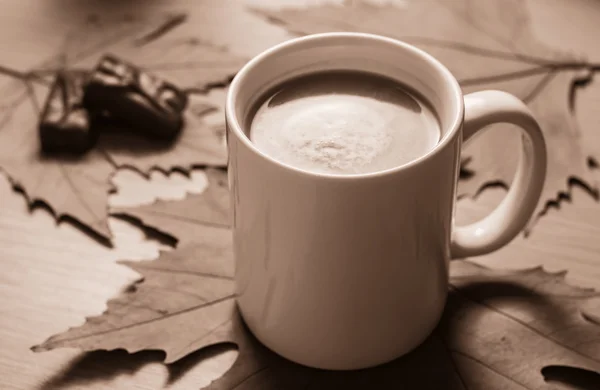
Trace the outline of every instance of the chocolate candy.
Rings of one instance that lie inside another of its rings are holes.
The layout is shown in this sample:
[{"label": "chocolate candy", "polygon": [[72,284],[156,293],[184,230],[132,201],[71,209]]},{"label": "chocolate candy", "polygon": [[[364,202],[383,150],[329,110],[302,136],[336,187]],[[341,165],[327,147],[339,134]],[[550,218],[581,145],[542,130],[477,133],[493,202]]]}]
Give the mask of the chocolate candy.
[{"label": "chocolate candy", "polygon": [[136,132],[157,138],[172,139],[178,134],[183,125],[182,113],[187,104],[187,96],[174,85],[142,71],[136,67],[111,55],[107,55],[102,58],[89,79],[84,98],[85,105],[90,111],[105,112],[115,119],[122,122]]},{"label": "chocolate candy", "polygon": [[39,132],[42,150],[48,153],[82,154],[93,146],[97,138],[91,128],[88,113],[83,106],[85,74],[81,72],[59,72],[56,77],[49,93],[40,117]]}]

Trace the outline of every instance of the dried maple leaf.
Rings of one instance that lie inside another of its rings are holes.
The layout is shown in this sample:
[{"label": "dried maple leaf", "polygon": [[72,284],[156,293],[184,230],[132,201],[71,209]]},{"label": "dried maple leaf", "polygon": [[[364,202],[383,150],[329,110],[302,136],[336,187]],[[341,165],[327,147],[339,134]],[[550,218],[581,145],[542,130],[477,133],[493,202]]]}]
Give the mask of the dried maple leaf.
[{"label": "dried maple leaf", "polygon": [[599,302],[594,291],[570,286],[564,283],[564,273],[552,274],[537,268],[514,272],[491,270],[466,261],[454,262],[447,307],[440,325],[427,341],[409,355],[373,369],[348,372],[334,372],[310,369],[290,362],[271,352],[254,339],[238,316],[234,301],[233,261],[229,223],[227,179],[224,171],[207,170],[209,187],[202,193],[179,202],[160,202],[136,209],[118,210],[141,219],[157,229],[179,236],[177,248],[150,262],[125,262],[145,278],[133,290],[109,302],[107,311],[100,316],[89,319],[84,325],[52,337],[33,350],[39,351],[62,347],[74,347],[86,350],[123,348],[131,352],[147,349],[160,349],[166,352],[165,362],[170,363],[196,350],[223,343],[236,343],[240,354],[229,372],[210,385],[208,389],[305,389],[424,388],[464,389],[551,388],[540,371],[547,366],[570,366],[595,371],[600,371],[600,349],[597,344],[582,342],[599,339],[600,329],[591,312]]},{"label": "dried maple leaf", "polygon": [[[593,186],[594,180],[586,165],[587,158],[586,149],[580,142],[580,133],[569,103],[571,89],[574,81],[587,77],[587,73],[570,70],[568,71],[556,71],[546,74],[532,93],[526,95],[524,99],[535,114],[544,132],[548,149],[548,167],[547,180],[542,197],[543,202],[538,208],[546,209],[547,202],[556,202],[563,194],[568,193],[568,180],[575,177]],[[477,173],[468,180],[460,182],[459,196],[477,194],[489,181],[498,181],[509,185],[516,168],[516,159],[518,155],[520,134],[515,131],[507,134],[508,125],[498,125],[491,131],[478,139],[466,148],[466,154],[473,158],[468,167]]]},{"label": "dried maple leaf", "polygon": [[[538,211],[544,210],[548,201],[556,200],[559,194],[567,192],[568,178],[575,176],[584,181],[590,181],[583,149],[579,142],[580,135],[569,107],[570,90],[574,82],[590,76],[589,72],[579,72],[573,69],[587,69],[587,63],[541,44],[534,36],[525,3],[519,0],[494,0],[476,1],[459,0],[455,1],[410,1],[398,7],[390,4],[376,5],[357,0],[344,5],[323,5],[305,8],[261,9],[256,11],[273,21],[282,24],[292,32],[303,34],[333,31],[358,31],[378,34],[397,38],[420,47],[441,60],[460,82],[466,92],[491,88],[509,91],[527,102],[539,121],[546,137],[549,158],[547,179]],[[518,155],[518,134],[508,134],[504,131],[497,131],[477,138],[466,150],[466,155],[472,157],[467,167],[477,174],[470,180],[461,184],[460,195],[475,195],[487,182],[511,183]],[[507,127],[498,125],[493,128]]]},{"label": "dried maple leaf", "polygon": [[[143,275],[146,281],[136,286],[136,293],[109,302],[108,313],[112,318],[111,322],[91,319],[85,327],[73,329],[67,334],[51,338],[39,348],[51,349],[60,345],[73,345],[83,342],[95,349],[108,349],[125,348],[132,352],[142,349],[162,349],[164,331],[171,329],[178,329],[174,336],[189,328],[188,335],[195,332],[199,337],[196,341],[185,338],[172,337],[173,348],[168,351],[166,361],[172,362],[205,345],[210,345],[220,342],[214,337],[221,337],[234,313],[233,268],[229,223],[227,182],[224,171],[207,170],[208,189],[199,195],[191,196],[180,202],[157,202],[153,205],[136,209],[141,212],[135,215],[161,230],[176,234],[179,240],[176,251],[163,253],[158,260],[151,262],[132,262],[126,263]],[[168,306],[158,307],[154,303],[164,299]],[[145,345],[128,345],[131,341],[137,340]],[[198,326],[203,327],[204,331],[196,332]],[[85,329],[92,324],[93,330]],[[137,308],[135,315],[132,308]]]},{"label": "dried maple leaf", "polygon": [[[164,15],[158,10],[156,15],[147,18],[130,16],[95,18],[71,29],[66,35],[64,43],[58,54],[65,66],[92,69],[104,53],[110,53],[132,63],[141,68],[170,81],[185,90],[206,91],[210,86],[226,84],[243,64],[246,60],[220,47],[207,43],[195,35],[187,35],[177,34],[176,27],[186,21],[186,14]],[[34,66],[34,73],[40,75],[57,72],[56,66]],[[166,25],[172,26],[170,30],[163,30]]]},{"label": "dried maple leaf", "polygon": [[[528,237],[520,236],[514,239],[510,244],[480,258],[474,258],[474,261],[491,266],[514,268],[533,267],[543,261],[544,266],[551,270],[563,269],[566,264],[570,264],[578,278],[571,280],[577,284],[596,285],[596,281],[600,280],[600,271],[595,270],[599,260],[600,244],[598,238],[600,234],[600,204],[590,196],[587,190],[574,183],[571,190],[572,196],[555,208],[551,208]],[[491,189],[481,194],[476,200],[466,199],[460,201],[457,210],[457,223],[462,224],[479,218],[488,213],[490,209],[499,203],[505,194],[505,190],[499,189]]]},{"label": "dried maple leaf", "polygon": [[597,108],[600,97],[600,81],[597,73],[600,68],[600,45],[598,45],[597,38],[600,34],[600,25],[597,23],[600,17],[600,2],[587,0],[556,0],[552,1],[539,1],[534,3],[538,30],[541,38],[559,47],[564,47],[570,50],[585,54],[589,61],[593,63],[592,68],[595,72],[593,80],[577,89],[575,106],[574,110],[582,133],[581,137],[583,146],[591,158],[591,164],[597,166],[600,161],[600,113]]},{"label": "dried maple leaf", "polygon": [[27,87],[23,82],[14,81],[10,87],[4,89],[4,96],[9,98],[3,100],[0,123],[0,168],[7,173],[13,184],[23,189],[30,203],[42,201],[50,205],[57,218],[68,215],[81,221],[96,232],[104,236],[110,236],[107,220],[108,196],[110,188],[109,177],[115,169],[99,150],[94,150],[80,158],[57,158],[41,156],[38,137],[37,120],[44,97],[44,87],[31,84]]},{"label": "dried maple leaf", "polygon": [[[209,104],[205,96],[194,92],[203,91],[211,86],[225,84],[242,64],[243,60],[229,52],[202,42],[194,37],[174,36],[169,32],[185,21],[184,13],[149,19],[122,18],[89,19],[82,25],[66,33],[64,27],[56,26],[67,37],[54,59],[41,65],[28,64],[33,69],[27,72],[14,71],[0,66],[0,73],[19,78],[15,80],[3,76],[0,83],[4,90],[0,105],[0,168],[8,174],[13,183],[22,188],[31,202],[43,201],[53,209],[57,217],[68,216],[82,223],[104,238],[111,236],[107,223],[107,201],[111,176],[118,167],[132,167],[147,175],[152,168],[167,171],[175,169],[186,170],[194,166],[224,166],[227,160],[223,124],[205,122],[204,116],[216,108]],[[132,135],[113,125],[105,126],[107,133],[102,136],[96,148],[81,158],[45,158],[41,155],[37,133],[38,115],[54,73],[60,68],[92,69],[97,60],[106,52],[110,52],[190,90],[189,105],[185,113],[185,126],[180,138],[168,145],[160,145]],[[28,60],[16,58],[12,61],[25,67]],[[59,20],[49,19],[48,25],[59,24]]]}]

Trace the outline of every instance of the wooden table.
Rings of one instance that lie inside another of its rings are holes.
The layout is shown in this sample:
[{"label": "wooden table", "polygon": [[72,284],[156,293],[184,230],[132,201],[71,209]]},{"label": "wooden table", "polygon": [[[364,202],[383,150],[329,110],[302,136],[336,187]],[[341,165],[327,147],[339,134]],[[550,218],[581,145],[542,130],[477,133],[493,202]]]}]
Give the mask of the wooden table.
[{"label": "wooden table", "polygon": [[[68,223],[56,224],[54,218],[47,210],[38,208],[30,212],[22,195],[14,192],[4,176],[0,177],[0,389],[7,389],[186,389],[202,387],[226,371],[235,359],[236,351],[224,350],[209,359],[205,354],[195,354],[179,363],[186,373],[172,383],[167,383],[167,369],[160,363],[161,353],[144,352],[132,355],[122,352],[98,352],[83,354],[75,350],[59,350],[43,353],[32,353],[29,348],[50,336],[82,323],[85,316],[97,315],[105,309],[105,302],[138,278],[132,270],[114,263],[120,259],[151,259],[156,257],[160,248],[168,250],[163,244],[147,237],[138,229],[121,220],[112,218],[109,224],[115,236],[115,249],[109,249],[99,244]],[[551,270],[568,269],[568,282],[600,288],[600,254],[594,248],[600,236],[600,218],[596,221],[589,215],[600,206],[579,188],[574,188],[572,204],[566,203],[561,210],[553,210],[541,221],[552,228],[544,229],[543,240],[537,242],[538,252],[529,251],[529,256],[514,256],[515,249],[509,248],[477,261],[491,266],[519,268],[542,264]],[[241,16],[239,2],[214,0],[201,2],[180,1],[168,6],[194,8],[205,35],[218,43],[230,45],[237,53],[250,55],[288,37],[282,29],[272,26],[256,28],[258,21],[255,17]],[[52,42],[52,36],[36,42],[35,28],[44,28],[50,18],[64,21],[81,13],[82,2],[68,1],[18,1],[6,0],[1,2],[0,31],[0,52],[9,53],[13,50],[34,50]],[[201,191],[205,183],[202,171],[194,171],[189,179],[176,173],[167,176],[156,172],[149,181],[132,171],[122,170],[112,179],[119,191],[110,198],[113,205],[148,203],[157,198],[171,199],[182,198],[186,191]],[[534,26],[538,34],[575,50],[590,44],[591,35],[580,28],[558,30],[551,27],[569,13],[582,20],[581,26],[592,25],[595,17],[585,10],[569,8],[563,0],[547,0],[555,6],[547,6],[534,14]],[[463,216],[482,214],[502,196],[503,190],[486,191],[479,201],[463,200],[459,204]],[[600,89],[597,83],[583,91],[577,105],[584,108],[577,114],[588,122],[600,102]],[[577,247],[577,261],[565,261],[552,247],[557,241],[574,243]],[[544,256],[544,242],[554,252],[552,256]],[[99,8],[100,1],[85,3],[90,9]],[[232,26],[253,33],[233,34]],[[130,2],[112,3],[114,7],[131,7]],[[542,0],[529,0],[532,7]]]}]

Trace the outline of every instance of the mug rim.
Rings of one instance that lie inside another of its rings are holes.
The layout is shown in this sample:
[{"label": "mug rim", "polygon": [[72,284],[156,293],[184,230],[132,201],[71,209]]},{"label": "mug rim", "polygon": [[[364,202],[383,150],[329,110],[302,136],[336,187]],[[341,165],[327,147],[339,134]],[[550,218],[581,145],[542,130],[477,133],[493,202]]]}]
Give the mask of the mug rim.
[{"label": "mug rim", "polygon": [[[289,171],[316,178],[346,180],[379,177],[405,171],[417,166],[434,157],[450,143],[461,127],[464,117],[464,103],[462,90],[458,82],[446,66],[430,54],[406,42],[393,38],[369,33],[351,32],[330,32],[324,33],[311,34],[287,40],[265,50],[248,61],[233,78],[226,97],[225,114],[227,125],[227,133],[231,132],[251,151],[269,162]],[[381,41],[412,53],[431,65],[435,68],[452,90],[453,95],[456,102],[456,108],[446,134],[433,148],[420,156],[403,164],[386,169],[372,172],[345,174],[318,172],[310,171],[287,164],[272,157],[260,150],[243,130],[237,117],[235,108],[240,86],[250,71],[266,59],[291,46],[312,41],[317,41],[331,38],[336,39],[344,38],[374,40]]]}]

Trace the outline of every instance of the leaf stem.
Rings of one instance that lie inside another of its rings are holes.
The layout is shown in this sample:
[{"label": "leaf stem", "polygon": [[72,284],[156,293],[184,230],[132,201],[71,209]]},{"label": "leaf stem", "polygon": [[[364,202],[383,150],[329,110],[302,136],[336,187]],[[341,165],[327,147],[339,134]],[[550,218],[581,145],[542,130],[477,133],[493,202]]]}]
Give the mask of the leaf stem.
[{"label": "leaf stem", "polygon": [[19,71],[3,65],[0,65],[0,74],[14,78],[25,82],[34,81],[39,83],[43,85],[48,85],[50,84],[34,72],[25,72]]}]

